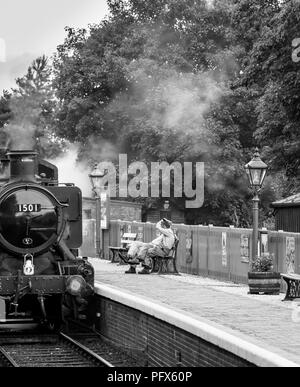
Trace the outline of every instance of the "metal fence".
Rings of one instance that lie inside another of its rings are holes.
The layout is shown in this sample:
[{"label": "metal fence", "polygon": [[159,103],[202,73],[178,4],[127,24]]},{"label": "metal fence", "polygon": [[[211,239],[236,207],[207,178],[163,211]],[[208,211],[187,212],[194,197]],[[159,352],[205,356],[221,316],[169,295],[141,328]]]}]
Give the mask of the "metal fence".
[{"label": "metal fence", "polygon": [[[252,248],[252,229],[225,228],[209,226],[174,225],[179,239],[177,259],[177,266],[180,272],[191,274],[207,276],[223,280],[228,280],[239,283],[247,283],[247,274],[249,270],[249,260]],[[274,256],[274,271],[300,273],[300,233],[268,232],[267,249]],[[137,233],[139,241],[150,242],[158,235],[154,224],[148,223],[117,221],[111,221],[109,230],[103,230],[103,250],[105,259],[110,259],[108,246],[120,246],[121,235],[126,232]],[[91,256],[91,252],[95,251],[95,226],[93,220],[86,221],[84,227],[85,233],[84,238],[84,244],[81,249],[81,255]]]}]

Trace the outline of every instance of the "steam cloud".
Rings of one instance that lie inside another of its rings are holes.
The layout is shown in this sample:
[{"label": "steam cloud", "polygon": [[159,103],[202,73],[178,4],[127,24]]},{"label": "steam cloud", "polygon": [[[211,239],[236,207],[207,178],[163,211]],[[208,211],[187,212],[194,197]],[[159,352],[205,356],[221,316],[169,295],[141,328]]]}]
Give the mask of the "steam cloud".
[{"label": "steam cloud", "polygon": [[87,165],[88,161],[98,163],[101,161],[112,161],[117,159],[119,153],[116,145],[113,144],[109,141],[104,139],[100,136],[93,135],[87,140],[86,144],[80,146],[80,150],[78,147],[78,159],[84,163],[84,165]]},{"label": "steam cloud", "polygon": [[59,181],[61,183],[73,183],[81,189],[83,196],[92,197],[92,189],[90,180],[88,175],[92,171],[93,165],[91,159],[98,163],[102,160],[105,161],[111,160],[117,157],[116,149],[112,144],[107,141],[103,141],[93,136],[88,142],[85,149],[82,149],[78,144],[69,144],[68,147],[62,155],[54,159],[48,160],[58,167]]},{"label": "steam cloud", "polygon": [[[224,94],[224,90],[222,84],[217,82],[209,72],[199,74],[189,73],[180,73],[167,64],[158,68],[156,62],[149,60],[134,60],[129,67],[129,72],[128,79],[133,85],[129,94],[121,94],[112,101],[109,108],[112,115],[120,115],[126,117],[125,124],[128,128],[123,128],[123,132],[134,130],[143,132],[143,129],[149,125],[159,131],[165,131],[184,136],[188,135],[196,137],[200,135],[204,137],[208,130],[206,123],[205,113],[208,113],[212,105],[217,102]],[[168,144],[161,144],[162,149],[170,145]],[[159,73],[158,77],[155,73]]]},{"label": "steam cloud", "polygon": [[4,131],[8,136],[9,148],[12,150],[18,150],[22,149],[25,150],[34,148],[36,144],[35,134],[36,128],[34,121],[39,114],[42,109],[35,103],[34,99],[30,97],[15,96],[11,98],[10,104],[10,108],[12,113],[12,118],[9,123],[9,124],[4,127]]},{"label": "steam cloud", "polygon": [[54,164],[58,167],[58,173],[59,183],[73,183],[81,189],[84,196],[90,197],[92,194],[90,181],[88,175],[90,172],[90,168],[88,164],[82,161],[78,163],[78,155],[79,149],[77,145],[71,144],[68,148],[63,154],[63,155],[55,159],[47,160]]},{"label": "steam cloud", "polygon": [[222,94],[221,88],[210,78],[204,74],[196,76],[189,74],[181,75],[179,79],[171,79],[162,85],[162,98],[165,103],[166,108],[162,118],[163,118],[162,127],[167,128],[190,130],[201,127],[204,121],[204,114],[208,112],[212,103],[217,101]]}]

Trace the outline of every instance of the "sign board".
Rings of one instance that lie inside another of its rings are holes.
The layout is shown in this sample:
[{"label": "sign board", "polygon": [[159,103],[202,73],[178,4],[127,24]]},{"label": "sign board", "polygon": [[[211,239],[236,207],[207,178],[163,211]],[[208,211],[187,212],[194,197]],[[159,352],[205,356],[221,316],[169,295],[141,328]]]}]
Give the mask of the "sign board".
[{"label": "sign board", "polygon": [[222,232],[222,266],[226,267],[227,265],[227,234],[226,232]]},{"label": "sign board", "polygon": [[142,241],[143,243],[144,239],[144,230],[143,226],[139,226],[138,229],[137,239],[138,241]]},{"label": "sign board", "polygon": [[6,306],[5,301],[4,299],[0,299],[0,320],[3,319],[3,321],[6,317]]},{"label": "sign board", "polygon": [[190,232],[186,237],[186,263],[192,263],[193,259],[192,250],[192,236]]},{"label": "sign board", "polygon": [[249,263],[250,259],[250,252],[249,243],[250,239],[248,235],[244,234],[242,234],[240,240],[240,245],[241,261],[245,263]]},{"label": "sign board", "polygon": [[97,241],[96,234],[96,223],[95,219],[83,219],[82,224],[83,242],[79,250],[79,255],[82,256],[89,256],[91,257],[96,256],[97,246],[96,239]]},{"label": "sign board", "polygon": [[109,196],[107,192],[101,192],[100,196],[101,210],[100,208],[101,214],[101,229],[107,229],[109,228],[110,216],[109,199]]},{"label": "sign board", "polygon": [[261,254],[268,253],[269,250],[268,245],[268,234],[266,233],[261,233],[260,238],[261,236]]},{"label": "sign board", "polygon": [[286,272],[289,273],[295,273],[295,238],[293,237],[286,237]]}]

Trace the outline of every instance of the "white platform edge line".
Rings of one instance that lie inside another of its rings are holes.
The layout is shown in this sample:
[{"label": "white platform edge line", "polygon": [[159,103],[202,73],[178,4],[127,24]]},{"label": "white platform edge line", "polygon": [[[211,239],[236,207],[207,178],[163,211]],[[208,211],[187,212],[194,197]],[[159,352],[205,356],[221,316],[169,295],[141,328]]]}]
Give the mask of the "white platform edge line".
[{"label": "white platform edge line", "polygon": [[261,367],[300,367],[300,365],[268,350],[262,348],[255,344],[249,342],[234,335],[210,325],[204,322],[182,314],[173,310],[140,297],[126,293],[107,285],[96,283],[95,290],[97,294],[104,297],[141,311],[195,335],[246,360],[251,363]]}]

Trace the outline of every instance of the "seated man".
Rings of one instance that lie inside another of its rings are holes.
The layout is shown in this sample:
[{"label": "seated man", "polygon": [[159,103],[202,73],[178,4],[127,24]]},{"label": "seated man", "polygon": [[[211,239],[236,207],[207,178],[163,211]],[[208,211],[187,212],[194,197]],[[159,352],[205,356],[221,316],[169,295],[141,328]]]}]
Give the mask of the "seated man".
[{"label": "seated man", "polygon": [[156,224],[156,228],[160,231],[161,235],[149,243],[137,242],[132,242],[129,248],[128,252],[129,262],[131,266],[125,273],[136,273],[136,269],[135,266],[139,264],[141,260],[142,262],[143,270],[137,274],[150,274],[150,269],[149,258],[157,256],[164,257],[168,255],[174,244],[175,240],[175,236],[173,231],[171,227],[172,222],[164,218]]}]

